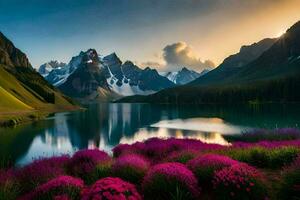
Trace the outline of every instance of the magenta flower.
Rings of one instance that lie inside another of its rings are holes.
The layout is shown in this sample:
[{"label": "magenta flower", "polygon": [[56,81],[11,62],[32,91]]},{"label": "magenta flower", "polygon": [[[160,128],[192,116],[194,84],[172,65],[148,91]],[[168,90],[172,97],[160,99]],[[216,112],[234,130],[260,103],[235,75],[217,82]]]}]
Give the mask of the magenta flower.
[{"label": "magenta flower", "polygon": [[30,193],[20,198],[20,200],[24,200],[45,199],[51,199],[56,198],[61,199],[66,199],[67,197],[71,199],[79,199],[81,189],[82,190],[84,186],[84,182],[80,179],[68,176],[60,176],[60,177],[53,179],[46,183],[39,186],[34,190]]},{"label": "magenta flower", "polygon": [[32,162],[32,163],[20,169],[16,172],[16,175],[22,186],[23,192],[28,192],[30,191],[39,185],[48,181],[54,178],[65,174],[66,169],[65,171],[66,166],[69,161],[70,157],[66,155],[62,155],[64,156],[57,156],[49,158],[41,158]]},{"label": "magenta flower", "polygon": [[107,177],[107,178],[102,179],[93,184],[92,186],[82,191],[82,200],[97,200],[95,199],[104,200],[141,200],[142,198],[135,188],[135,186],[118,178]]},{"label": "magenta flower", "polygon": [[261,173],[256,169],[244,163],[236,164],[229,167],[223,169],[215,173],[213,180],[213,185],[215,190],[215,194],[221,199],[263,199],[267,198],[265,185],[264,179]]},{"label": "magenta flower", "polygon": [[158,163],[165,159],[172,153],[177,151],[190,150],[200,151],[213,150],[223,149],[227,147],[215,144],[206,144],[198,140],[188,139],[180,139],[172,138],[166,139],[152,138],[147,140],[143,143],[138,142],[131,145],[123,144],[119,145],[113,149],[114,155],[116,157],[126,154],[140,154],[150,159],[154,163]]},{"label": "magenta flower", "polygon": [[209,186],[211,182],[215,172],[216,172],[226,167],[229,167],[235,164],[238,164],[239,162],[230,158],[226,156],[211,154],[207,154],[198,157],[192,160],[187,163],[188,168],[195,174],[198,179],[200,185],[205,186]]},{"label": "magenta flower", "polygon": [[108,165],[108,163],[110,163],[112,159],[110,157],[106,152],[98,150],[99,149],[96,149],[92,150],[82,150],[75,153],[71,159],[68,166],[69,170],[71,174],[77,176],[86,180],[90,178],[89,175],[95,171],[97,166],[100,165]]},{"label": "magenta flower", "polygon": [[180,197],[184,199],[198,199],[200,191],[197,185],[197,180],[191,171],[184,166],[183,164],[179,163],[162,163],[164,164],[159,164],[152,167],[145,177],[142,186],[144,193],[146,199],[163,199],[178,198]]},{"label": "magenta flower", "polygon": [[149,163],[146,159],[141,156],[132,154],[133,155],[124,155],[118,158],[114,163],[112,167],[113,174],[123,179],[132,183],[139,183],[145,175],[149,167]]},{"label": "magenta flower", "polygon": [[131,145],[127,144],[120,144],[113,148],[113,153],[114,157],[118,157],[122,155],[129,154],[144,154],[145,147],[146,145],[142,142],[137,142]]}]

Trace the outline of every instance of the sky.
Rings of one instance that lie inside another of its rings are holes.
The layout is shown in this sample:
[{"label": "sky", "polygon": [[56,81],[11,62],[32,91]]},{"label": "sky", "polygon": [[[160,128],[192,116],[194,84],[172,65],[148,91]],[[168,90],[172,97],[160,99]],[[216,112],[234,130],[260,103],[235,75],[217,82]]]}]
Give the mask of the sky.
[{"label": "sky", "polygon": [[26,53],[35,68],[49,60],[58,60],[68,63],[72,56],[78,55],[81,50],[93,48],[101,55],[107,55],[115,51],[122,60],[130,60],[143,67],[150,66],[155,67],[161,71],[174,71],[184,66],[200,71],[206,68],[218,66],[226,57],[239,51],[241,46],[254,43],[264,38],[271,38],[280,36],[287,29],[296,22],[300,20],[300,0],[0,0],[0,30],[19,48]]}]

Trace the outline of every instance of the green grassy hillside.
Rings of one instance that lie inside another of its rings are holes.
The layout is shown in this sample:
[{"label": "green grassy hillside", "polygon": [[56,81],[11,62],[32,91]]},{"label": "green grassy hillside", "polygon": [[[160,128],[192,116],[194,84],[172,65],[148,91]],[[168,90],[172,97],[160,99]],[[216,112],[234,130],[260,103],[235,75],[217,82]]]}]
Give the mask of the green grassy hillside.
[{"label": "green grassy hillside", "polygon": [[47,82],[42,76],[33,69],[25,54],[18,49],[0,32],[0,125],[9,121],[20,123],[22,121],[28,121],[41,118],[39,116],[45,116],[47,113],[66,110],[71,110],[78,109],[79,106],[66,96]]},{"label": "green grassy hillside", "polygon": [[0,94],[1,98],[0,103],[0,107],[2,110],[2,111],[14,109],[17,110],[32,110],[32,107],[29,106],[24,103],[8,92],[5,89],[0,86]]}]

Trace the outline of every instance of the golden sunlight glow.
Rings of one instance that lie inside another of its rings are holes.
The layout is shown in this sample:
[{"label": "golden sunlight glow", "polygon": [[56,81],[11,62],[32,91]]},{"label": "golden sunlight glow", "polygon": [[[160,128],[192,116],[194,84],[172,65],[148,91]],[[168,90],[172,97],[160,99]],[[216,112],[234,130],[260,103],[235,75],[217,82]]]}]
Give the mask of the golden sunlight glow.
[{"label": "golden sunlight glow", "polygon": [[212,143],[226,145],[231,145],[224,139],[223,135],[228,134],[240,133],[242,130],[246,130],[247,127],[236,126],[231,124],[227,124],[223,119],[219,118],[191,118],[193,119],[177,120],[179,119],[171,120],[163,120],[157,123],[151,125],[152,129],[140,129],[134,136],[126,137],[127,136],[122,137],[120,143],[124,143],[131,144],[137,141],[141,141],[140,142],[153,137],[164,138],[172,137],[181,138],[191,138],[200,140],[206,143]]},{"label": "golden sunlight glow", "polygon": [[274,36],[278,38],[284,35],[286,32],[285,30],[281,30],[283,31],[280,31]]}]

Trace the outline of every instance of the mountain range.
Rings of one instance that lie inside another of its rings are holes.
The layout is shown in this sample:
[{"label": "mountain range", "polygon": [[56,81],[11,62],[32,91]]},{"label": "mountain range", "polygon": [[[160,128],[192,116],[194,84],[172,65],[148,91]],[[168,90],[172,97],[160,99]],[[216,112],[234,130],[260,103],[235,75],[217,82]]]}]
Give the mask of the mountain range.
[{"label": "mountain range", "polygon": [[28,112],[41,111],[39,110],[50,111],[66,109],[73,109],[78,108],[74,102],[68,97],[63,94],[46,81],[45,81],[43,77],[33,69],[27,57],[22,51],[15,47],[11,41],[0,32],[0,108],[1,114],[7,113],[5,114],[13,113],[17,115],[21,113],[21,111]]},{"label": "mountain range", "polygon": [[166,103],[227,103],[250,102],[283,102],[300,101],[300,95],[297,90],[300,86],[300,22],[296,22],[282,37],[275,39],[265,39],[257,43],[247,46],[242,47],[240,52],[225,59],[222,64],[215,69],[200,77],[186,85],[164,90],[155,94],[144,97],[140,96],[128,97],[121,100],[123,102],[143,102]]},{"label": "mountain range", "polygon": [[83,100],[104,100],[102,101],[113,100],[122,96],[141,95],[145,95],[152,94],[161,90],[188,83],[194,80],[207,72],[198,73],[184,67],[181,71],[175,72],[159,73],[156,69],[152,69],[149,67],[142,69],[130,61],[122,62],[115,52],[102,58],[98,55],[97,51],[93,49],[90,49],[85,52],[81,51],[79,55],[72,57],[71,61],[67,64],[56,61],[51,61],[40,66],[38,70],[41,75],[50,83],[57,87],[67,95]]}]

